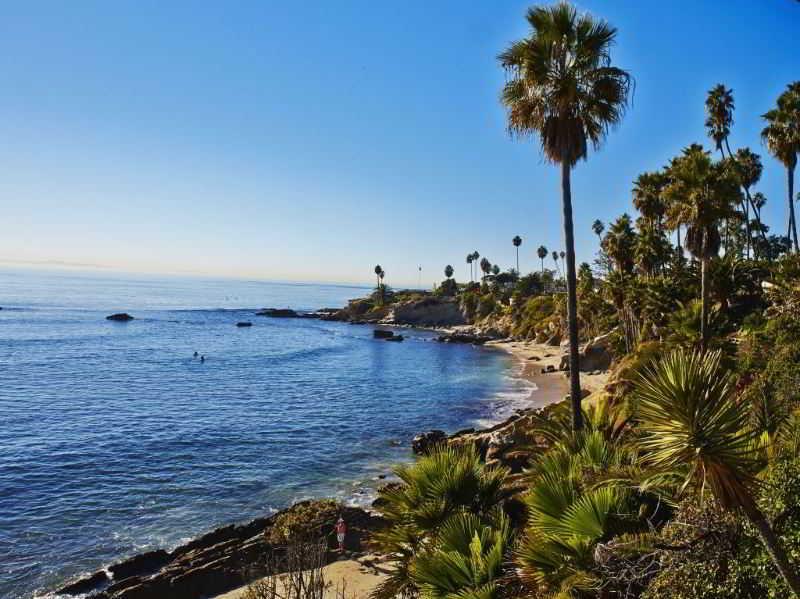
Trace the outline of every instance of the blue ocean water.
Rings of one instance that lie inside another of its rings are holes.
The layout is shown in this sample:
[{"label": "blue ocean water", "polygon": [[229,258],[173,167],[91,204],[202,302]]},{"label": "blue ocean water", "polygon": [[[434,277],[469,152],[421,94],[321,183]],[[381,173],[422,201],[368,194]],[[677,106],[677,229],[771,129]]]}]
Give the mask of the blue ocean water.
[{"label": "blue ocean water", "polygon": [[[267,306],[309,309],[339,305],[368,291],[360,287],[0,269],[0,598],[43,595],[70,576],[91,571],[142,550],[175,545],[216,526],[257,517],[302,498],[332,495],[351,502],[367,502],[393,464],[409,458],[409,440],[419,431],[436,427],[452,431],[481,420],[498,418],[529,392],[525,383],[513,377],[511,360],[501,353],[466,346],[435,343],[432,332],[404,331],[405,343],[373,341],[371,327],[321,321],[272,319],[252,315],[256,309]],[[127,323],[109,322],[104,316],[117,311],[131,312],[137,319]],[[236,328],[240,319],[254,322],[251,328]],[[195,350],[206,356],[204,364],[192,357]]]}]

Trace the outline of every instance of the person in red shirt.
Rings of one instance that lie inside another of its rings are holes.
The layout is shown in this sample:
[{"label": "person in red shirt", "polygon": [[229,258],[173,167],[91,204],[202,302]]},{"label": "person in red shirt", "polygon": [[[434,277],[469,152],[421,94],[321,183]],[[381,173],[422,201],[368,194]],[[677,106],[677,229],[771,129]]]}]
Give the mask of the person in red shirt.
[{"label": "person in red shirt", "polygon": [[344,544],[345,536],[347,531],[347,527],[342,517],[340,517],[335,525],[335,529],[339,546],[339,551],[344,551]]}]

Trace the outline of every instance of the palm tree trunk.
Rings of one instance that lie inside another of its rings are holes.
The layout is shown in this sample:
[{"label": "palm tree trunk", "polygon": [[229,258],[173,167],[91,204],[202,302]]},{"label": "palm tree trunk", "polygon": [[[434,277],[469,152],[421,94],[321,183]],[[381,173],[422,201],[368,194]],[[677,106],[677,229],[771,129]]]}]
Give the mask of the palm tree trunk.
[{"label": "palm tree trunk", "polygon": [[758,531],[759,535],[771,558],[787,585],[792,589],[793,593],[796,597],[800,597],[800,579],[795,568],[790,564],[787,556],[780,544],[777,536],[770,526],[766,518],[754,502],[746,502],[743,506],[743,510],[748,518]]},{"label": "palm tree trunk", "polygon": [[[708,264],[710,259],[704,256],[701,259],[701,351],[706,352],[708,341],[708,308],[709,300],[708,269]],[[703,252],[705,255],[705,241],[703,244]]]},{"label": "palm tree trunk", "polygon": [[800,249],[798,246],[798,238],[794,206],[794,171],[795,167],[791,166],[790,168],[787,168],[788,198],[789,204],[791,233],[793,236],[795,253],[800,253]]},{"label": "palm tree trunk", "polygon": [[519,249],[520,248],[516,247],[516,264],[517,274],[519,274]]},{"label": "palm tree trunk", "polygon": [[682,255],[681,237],[681,229],[679,224],[677,227],[677,243],[678,249],[681,255]]},{"label": "palm tree trunk", "polygon": [[578,330],[574,233],[571,194],[570,172],[571,166],[564,160],[561,164],[562,176],[562,191],[563,221],[566,249],[566,271],[568,302],[567,309],[569,335],[570,367],[570,393],[572,410],[573,428],[576,432],[583,428],[579,366]]}]

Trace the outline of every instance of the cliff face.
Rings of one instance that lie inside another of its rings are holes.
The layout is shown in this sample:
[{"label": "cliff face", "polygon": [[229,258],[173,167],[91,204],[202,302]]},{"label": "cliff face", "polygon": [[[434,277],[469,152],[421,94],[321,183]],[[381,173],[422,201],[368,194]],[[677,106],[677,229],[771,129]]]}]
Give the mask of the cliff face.
[{"label": "cliff face", "polygon": [[457,301],[450,299],[429,297],[424,299],[402,302],[394,305],[389,313],[382,321],[387,324],[398,324],[420,326],[454,326],[466,324],[466,320]]}]

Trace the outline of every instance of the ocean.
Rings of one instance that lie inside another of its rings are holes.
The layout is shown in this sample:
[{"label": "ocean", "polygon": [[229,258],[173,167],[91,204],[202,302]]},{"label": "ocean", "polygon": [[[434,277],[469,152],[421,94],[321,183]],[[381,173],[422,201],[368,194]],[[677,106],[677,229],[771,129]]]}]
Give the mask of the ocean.
[{"label": "ocean", "polygon": [[[302,310],[339,306],[370,291],[366,287],[61,271],[48,272],[8,268],[0,273],[0,598],[43,596],[72,576],[91,571],[141,551],[171,547],[218,526],[262,516],[306,497],[335,497],[350,503],[367,505],[393,464],[410,459],[409,441],[416,433],[433,428],[451,431],[504,418],[530,394],[529,385],[515,376],[513,361],[500,351],[435,342],[435,333],[405,329],[403,344],[373,340],[372,327],[314,320],[256,317],[253,312],[262,307],[289,307]],[[127,323],[106,321],[105,316],[124,310],[136,318]],[[251,320],[253,327],[236,328],[240,320]]]}]

